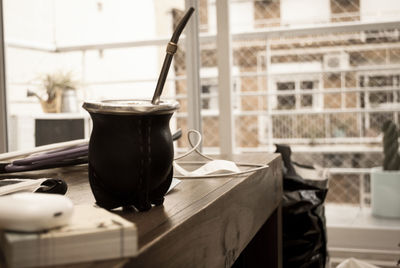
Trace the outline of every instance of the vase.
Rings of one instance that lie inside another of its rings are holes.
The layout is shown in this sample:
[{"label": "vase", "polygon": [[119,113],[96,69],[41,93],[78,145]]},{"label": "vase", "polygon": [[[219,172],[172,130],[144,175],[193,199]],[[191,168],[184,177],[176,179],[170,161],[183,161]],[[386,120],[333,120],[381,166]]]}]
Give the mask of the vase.
[{"label": "vase", "polygon": [[372,214],[377,217],[396,218],[400,218],[400,171],[386,171],[381,168],[382,167],[372,168],[371,175],[371,200]]},{"label": "vase", "polygon": [[43,112],[48,113],[60,113],[61,111],[62,92],[61,90],[56,90],[54,97],[53,99],[47,100],[40,99],[40,101]]},{"label": "vase", "polygon": [[172,137],[169,126],[169,122],[172,115],[178,108],[178,103],[173,101],[163,101],[156,105],[147,100],[112,100],[97,102],[85,102],[82,107],[89,112],[93,122],[93,128],[89,143],[89,182],[97,204],[103,208],[110,209],[121,207],[133,206],[140,211],[147,211],[154,205],[161,205],[164,200],[164,196],[171,184],[173,172],[172,163],[174,154]]},{"label": "vase", "polygon": [[79,112],[78,105],[76,89],[64,89],[62,95],[61,108],[61,112],[64,113],[75,113]]}]

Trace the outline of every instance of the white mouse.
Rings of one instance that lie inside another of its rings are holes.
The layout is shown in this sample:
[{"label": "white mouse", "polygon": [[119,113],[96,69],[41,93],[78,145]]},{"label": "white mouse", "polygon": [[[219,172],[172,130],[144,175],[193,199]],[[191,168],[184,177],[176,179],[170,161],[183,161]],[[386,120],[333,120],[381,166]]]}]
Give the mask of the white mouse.
[{"label": "white mouse", "polygon": [[68,224],[73,212],[73,203],[69,198],[61,195],[41,193],[17,193],[0,197],[0,229],[25,232],[33,232],[42,231],[62,226]]}]

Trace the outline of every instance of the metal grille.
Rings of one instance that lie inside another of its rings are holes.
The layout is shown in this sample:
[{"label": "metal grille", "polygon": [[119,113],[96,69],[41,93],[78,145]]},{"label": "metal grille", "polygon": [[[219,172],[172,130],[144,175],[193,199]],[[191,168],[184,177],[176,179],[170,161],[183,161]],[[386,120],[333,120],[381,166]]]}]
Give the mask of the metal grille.
[{"label": "metal grille", "polygon": [[[339,0],[329,0],[330,15],[326,17],[315,17],[313,21],[300,17],[297,22],[287,19],[284,3],[280,1],[247,1],[231,0],[231,28],[233,37],[232,50],[233,58],[232,77],[234,97],[232,103],[235,113],[235,144],[237,152],[256,151],[274,151],[274,143],[285,143],[292,147],[294,160],[304,164],[319,165],[335,171],[331,174],[328,202],[368,205],[369,181],[365,169],[381,165],[380,127],[384,120],[391,119],[398,122],[400,106],[400,47],[399,30],[400,26],[386,29],[372,30],[367,27],[362,30],[354,30],[351,24],[342,31],[324,31],[307,34],[303,31],[293,32],[286,36],[256,34],[246,35],[246,33],[286,24],[299,25],[326,23],[330,24],[360,21],[362,11],[358,0],[343,1]],[[218,94],[216,49],[214,43],[204,40],[201,45],[202,91],[204,150],[218,147]],[[203,11],[201,31],[212,33],[215,26],[212,19],[215,2],[203,0],[201,6],[207,6],[207,11]],[[239,9],[242,17],[235,16]]]}]

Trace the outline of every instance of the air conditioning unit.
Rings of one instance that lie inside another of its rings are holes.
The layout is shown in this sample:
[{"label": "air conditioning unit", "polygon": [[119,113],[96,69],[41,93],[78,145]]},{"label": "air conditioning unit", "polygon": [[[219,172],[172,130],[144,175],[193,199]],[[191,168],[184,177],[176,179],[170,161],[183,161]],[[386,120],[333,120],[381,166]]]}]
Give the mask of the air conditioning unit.
[{"label": "air conditioning unit", "polygon": [[349,62],[349,54],[344,52],[340,53],[333,53],[324,55],[323,60],[324,71],[325,70],[333,70],[331,71],[340,70],[344,70],[348,69],[350,65]]}]

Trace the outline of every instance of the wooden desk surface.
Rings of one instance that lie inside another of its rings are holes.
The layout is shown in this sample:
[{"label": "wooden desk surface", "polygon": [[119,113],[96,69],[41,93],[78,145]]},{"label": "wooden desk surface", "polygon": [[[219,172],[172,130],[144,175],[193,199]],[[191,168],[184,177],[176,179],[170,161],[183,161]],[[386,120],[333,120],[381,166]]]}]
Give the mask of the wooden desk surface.
[{"label": "wooden desk surface", "polygon": [[[123,211],[116,212],[137,225],[139,236],[139,256],[129,260],[111,260],[107,262],[78,264],[83,267],[112,267],[122,263],[128,267],[230,267],[242,251],[275,210],[279,207],[282,195],[282,186],[281,161],[279,156],[275,154],[253,154],[236,156],[234,160],[243,162],[268,164],[269,168],[264,171],[258,171],[251,174],[236,177],[207,179],[184,179],[166,196],[164,204],[158,207],[153,207],[149,212]],[[30,173],[25,176],[50,177],[60,177],[66,180],[69,186],[67,196],[71,198],[75,204],[94,203],[94,198],[91,192],[88,181],[87,166],[60,169]]]}]

